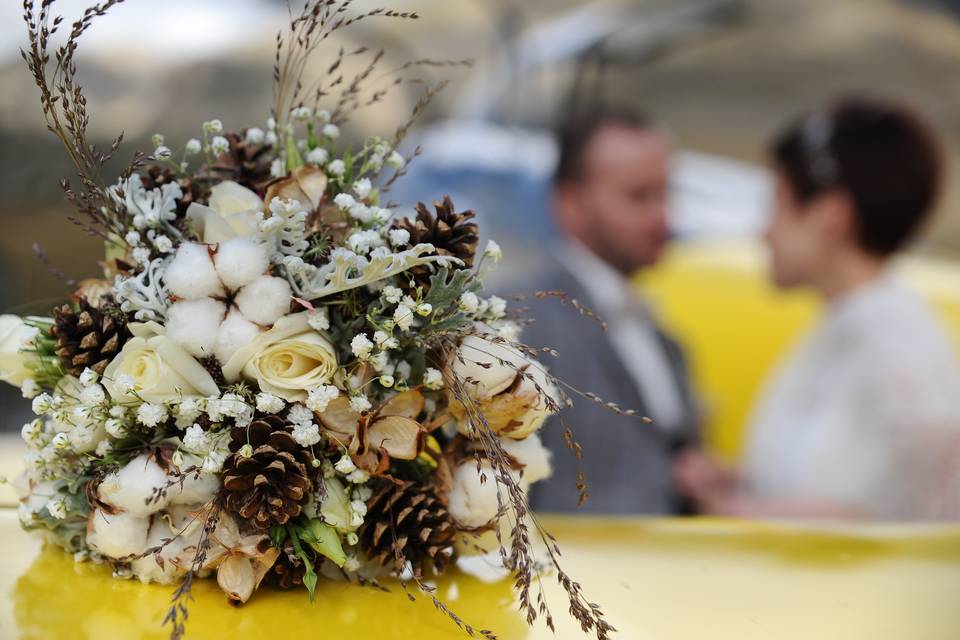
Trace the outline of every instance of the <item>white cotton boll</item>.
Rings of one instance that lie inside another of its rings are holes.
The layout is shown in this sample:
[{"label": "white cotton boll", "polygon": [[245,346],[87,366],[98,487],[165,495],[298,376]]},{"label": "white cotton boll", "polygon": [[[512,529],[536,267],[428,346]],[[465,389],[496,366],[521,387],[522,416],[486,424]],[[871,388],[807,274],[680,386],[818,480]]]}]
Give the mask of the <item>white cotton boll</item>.
[{"label": "white cotton boll", "polygon": [[220,363],[226,363],[237,350],[251,341],[261,332],[259,327],[245,318],[237,310],[231,310],[219,328],[215,349],[215,353]]},{"label": "white cotton boll", "polygon": [[[179,560],[178,556],[183,553],[185,545],[184,537],[176,537],[168,523],[162,518],[155,518],[146,539],[145,548],[163,546],[159,554],[163,562],[162,567],[154,554],[135,560],[131,563],[131,572],[143,583],[170,584],[186,572],[186,568]],[[165,543],[165,539],[174,539]]]},{"label": "white cotton boll", "polygon": [[214,354],[220,326],[223,321],[226,310],[225,304],[211,298],[202,298],[194,300],[184,300],[174,303],[168,310],[166,325],[166,336],[180,345],[193,356],[203,358]]},{"label": "white cotton boll", "polygon": [[[195,505],[204,504],[211,501],[220,487],[220,478],[214,474],[202,472],[198,475],[194,469],[188,472],[182,485],[178,484],[170,488],[168,492],[169,500],[169,505]],[[186,454],[178,468],[183,472],[192,467],[202,467],[203,458],[194,455]]]},{"label": "white cotton boll", "polygon": [[222,286],[206,246],[194,243],[183,243],[164,273],[164,280],[169,291],[176,296],[185,299],[194,299],[224,294]]},{"label": "white cotton boll", "polygon": [[269,257],[265,248],[249,237],[239,237],[221,243],[215,257],[216,269],[223,284],[231,290],[236,290],[252,282],[266,272],[269,266]]},{"label": "white cotton boll", "polygon": [[115,515],[111,515],[98,508],[89,515],[88,527],[87,544],[100,553],[108,557],[117,558],[142,553],[146,547],[150,518],[136,516],[130,513],[119,513]]},{"label": "white cotton boll", "polygon": [[243,316],[252,322],[262,325],[270,325],[289,312],[292,294],[290,286],[285,279],[269,276],[261,276],[242,289],[235,299],[236,304]]},{"label": "white cotton boll", "polygon": [[515,440],[508,438],[501,438],[501,444],[508,455],[524,466],[522,479],[525,484],[531,484],[547,478],[552,474],[551,455],[549,451],[542,443],[539,436],[535,433],[522,440]]},{"label": "white cotton boll", "polygon": [[104,502],[135,516],[145,517],[164,508],[168,502],[166,497],[148,501],[156,490],[166,486],[168,478],[163,469],[150,457],[142,453],[122,468],[105,476],[98,489],[98,497]]},{"label": "white cotton boll", "polygon": [[[489,462],[482,465],[481,471],[487,478],[481,483],[481,476],[475,464],[469,463],[458,466],[453,475],[453,486],[449,495],[449,512],[459,525],[470,528],[483,527],[496,517],[498,510],[497,492],[498,486]],[[503,503],[506,504],[506,496]]]}]

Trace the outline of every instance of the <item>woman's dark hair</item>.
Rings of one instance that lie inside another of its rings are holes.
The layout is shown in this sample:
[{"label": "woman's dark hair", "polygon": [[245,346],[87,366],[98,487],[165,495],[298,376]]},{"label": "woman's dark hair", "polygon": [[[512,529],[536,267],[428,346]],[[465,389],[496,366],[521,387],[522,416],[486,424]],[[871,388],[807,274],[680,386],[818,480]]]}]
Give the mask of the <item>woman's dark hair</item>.
[{"label": "woman's dark hair", "polygon": [[555,183],[575,182],[582,176],[584,154],[596,135],[604,128],[610,126],[618,126],[643,130],[656,128],[655,122],[644,113],[624,107],[602,107],[591,111],[588,115],[570,118],[559,127],[556,137],[559,149],[558,160],[554,174]]},{"label": "woman's dark hair", "polygon": [[904,246],[920,229],[928,217],[938,195],[942,174],[942,154],[934,133],[925,122],[908,108],[881,99],[865,97],[847,97],[839,100],[826,110],[806,117],[790,125],[773,142],[771,152],[775,162],[802,203],[834,187],[846,190],[853,200],[857,222],[858,242],[863,249],[876,255],[890,255]]}]

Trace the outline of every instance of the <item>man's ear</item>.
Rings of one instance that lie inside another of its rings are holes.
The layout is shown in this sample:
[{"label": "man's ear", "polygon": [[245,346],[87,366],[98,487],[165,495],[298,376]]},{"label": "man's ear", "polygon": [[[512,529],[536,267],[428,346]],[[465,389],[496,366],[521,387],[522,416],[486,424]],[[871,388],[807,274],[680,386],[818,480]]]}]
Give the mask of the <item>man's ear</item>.
[{"label": "man's ear", "polygon": [[810,213],[817,216],[818,224],[825,240],[838,243],[856,242],[857,231],[858,227],[853,199],[845,189],[833,189],[817,196]]}]

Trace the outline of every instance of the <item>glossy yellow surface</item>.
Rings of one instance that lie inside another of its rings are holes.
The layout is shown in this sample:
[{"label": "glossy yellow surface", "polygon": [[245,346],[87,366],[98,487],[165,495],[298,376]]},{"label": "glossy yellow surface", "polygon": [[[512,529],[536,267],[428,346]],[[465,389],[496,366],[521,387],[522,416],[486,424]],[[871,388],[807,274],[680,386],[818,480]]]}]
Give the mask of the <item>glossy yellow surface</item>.
[{"label": "glossy yellow surface", "polygon": [[[620,633],[616,637],[632,640],[736,639],[819,640],[956,640],[960,621],[956,603],[960,588],[960,528],[876,528],[816,530],[783,525],[700,519],[669,520],[580,519],[545,517],[542,522],[558,537],[569,573],[582,583],[587,596],[601,604]],[[4,561],[0,571],[0,636],[5,640],[160,639],[166,637],[160,623],[169,602],[170,588],[112,579],[107,569],[89,564],[74,564],[71,557],[53,548],[41,550],[38,541],[20,532],[13,509],[1,509],[0,537],[4,542]],[[394,582],[390,593],[321,581],[316,602],[309,604],[304,593],[263,590],[241,609],[229,608],[213,581],[203,580],[195,587],[196,601],[192,604],[187,638],[249,640],[283,638],[427,640],[465,637],[421,595],[412,604]],[[508,580],[485,580],[457,571],[440,581],[438,594],[453,610],[479,628],[489,628],[505,639],[585,638],[567,616],[564,598],[552,575],[547,578],[547,594],[558,627],[555,637],[540,624],[529,629],[515,607]]]},{"label": "glossy yellow surface", "polygon": [[[691,361],[695,381],[706,411],[705,440],[709,448],[728,460],[736,460],[742,450],[750,410],[765,379],[794,342],[816,317],[819,305],[811,294],[778,292],[767,282],[765,254],[759,244],[739,242],[701,242],[676,244],[661,263],[638,278],[639,284],[654,303],[664,322],[684,344]],[[902,277],[931,301],[941,320],[960,345],[960,265],[956,262],[912,257],[901,260],[897,268]]]}]

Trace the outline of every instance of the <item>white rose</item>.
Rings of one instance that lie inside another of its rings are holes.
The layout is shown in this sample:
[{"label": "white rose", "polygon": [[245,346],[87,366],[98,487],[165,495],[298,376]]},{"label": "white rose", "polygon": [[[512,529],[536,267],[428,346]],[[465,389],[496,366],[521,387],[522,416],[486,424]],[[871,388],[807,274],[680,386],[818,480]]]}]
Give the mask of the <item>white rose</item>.
[{"label": "white rose", "polygon": [[187,218],[202,238],[204,243],[211,244],[222,242],[236,237],[253,236],[258,228],[259,214],[263,209],[263,201],[252,191],[232,181],[223,181],[212,188],[208,206],[192,203],[187,210]]},{"label": "white rose", "polygon": [[224,378],[233,383],[242,377],[257,382],[261,391],[271,393],[289,402],[299,402],[307,399],[309,390],[314,389],[330,380],[337,371],[337,361],[334,347],[325,337],[309,326],[309,311],[281,317],[270,330],[262,333],[235,352],[223,368]]},{"label": "white rose", "polygon": [[[104,372],[103,383],[114,402],[133,401],[140,397],[144,402],[159,403],[175,401],[183,397],[196,397],[219,396],[219,389],[207,370],[181,347],[163,334],[163,328],[155,322],[144,323],[132,323],[129,328],[135,336],[127,341],[121,351],[108,366]],[[129,376],[125,381],[133,380],[133,389],[127,392],[126,385],[117,386],[116,381],[122,376]]]},{"label": "white rose", "polygon": [[20,351],[24,333],[29,329],[20,317],[13,315],[0,315],[0,380],[16,386],[22,386],[25,380],[32,378],[32,371],[27,365],[31,360],[35,360],[35,356]]}]

